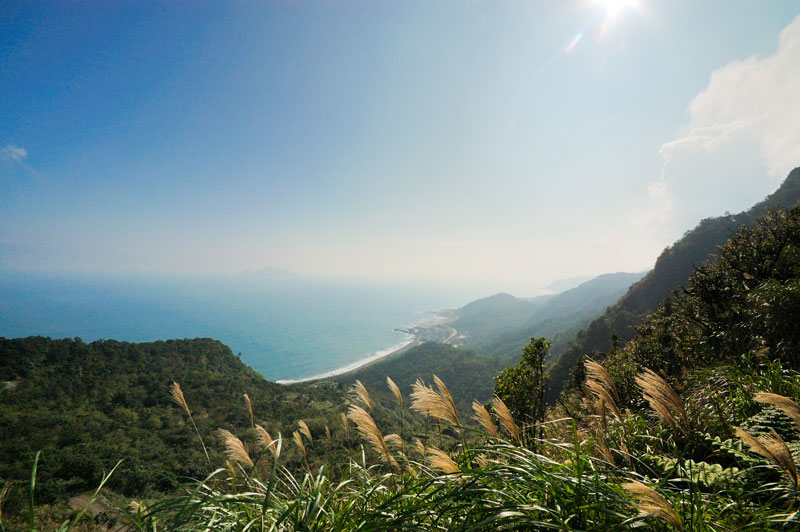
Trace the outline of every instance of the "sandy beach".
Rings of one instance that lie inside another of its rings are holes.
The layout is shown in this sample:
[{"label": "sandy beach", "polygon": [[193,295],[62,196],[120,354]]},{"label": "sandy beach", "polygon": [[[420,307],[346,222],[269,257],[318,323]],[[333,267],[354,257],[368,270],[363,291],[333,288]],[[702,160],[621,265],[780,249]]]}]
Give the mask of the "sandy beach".
[{"label": "sandy beach", "polygon": [[[299,379],[283,379],[275,381],[279,384],[290,384],[320,380],[344,374],[369,365],[386,358],[399,355],[418,345],[423,341],[421,336],[417,334],[403,343],[376,352],[365,358],[360,359],[348,365],[323,373]],[[451,318],[437,313],[441,311],[429,311],[434,317],[424,320],[414,326],[416,328],[427,328],[436,325],[444,325],[453,320]]]}]

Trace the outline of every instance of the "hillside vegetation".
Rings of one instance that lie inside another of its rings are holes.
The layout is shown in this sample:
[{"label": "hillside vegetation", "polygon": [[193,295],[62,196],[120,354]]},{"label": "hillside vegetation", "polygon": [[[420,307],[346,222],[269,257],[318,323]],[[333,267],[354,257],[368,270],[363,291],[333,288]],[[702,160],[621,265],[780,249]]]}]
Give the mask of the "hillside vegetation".
[{"label": "hillside vegetation", "polygon": [[192,440],[190,423],[175,406],[168,392],[173,380],[180,383],[213,460],[219,457],[211,431],[221,426],[244,428],[250,425],[242,394],[248,393],[257,420],[276,432],[291,433],[298,419],[305,419],[316,433],[323,433],[325,423],[336,423],[336,407],[344,402],[344,392],[334,384],[281,386],[267,381],[236,358],[228,347],[212,339],[178,340],[138,344],[108,340],[86,343],[78,339],[53,340],[40,337],[0,340],[0,411],[0,478],[20,480],[29,477],[31,460],[38,450],[44,455],[39,470],[38,492],[45,501],[96,486],[102,477],[119,459],[124,458],[108,487],[127,496],[173,490],[183,479],[205,477],[209,465],[198,442]]},{"label": "hillside vegetation", "polygon": [[632,287],[613,305],[586,327],[578,332],[574,341],[555,362],[550,368],[551,380],[550,399],[554,399],[569,380],[571,370],[578,365],[582,356],[588,354],[609,352],[612,348],[612,338],[616,337],[622,345],[634,336],[636,327],[648,313],[656,309],[658,305],[674,291],[685,285],[694,269],[713,257],[718,247],[726,242],[741,225],[754,225],[758,218],[767,214],[768,210],[775,207],[790,208],[800,203],[800,168],[796,168],[788,176],[778,190],[747,211],[737,214],[705,219],[671,246],[665,249],[658,258],[653,269]]}]

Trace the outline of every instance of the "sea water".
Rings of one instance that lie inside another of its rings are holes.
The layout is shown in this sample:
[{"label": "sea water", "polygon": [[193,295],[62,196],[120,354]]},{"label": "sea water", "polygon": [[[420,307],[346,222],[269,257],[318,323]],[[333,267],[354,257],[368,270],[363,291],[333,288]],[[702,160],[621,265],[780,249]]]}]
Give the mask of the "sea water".
[{"label": "sea water", "polygon": [[270,380],[297,380],[331,373],[392,351],[413,339],[393,329],[406,327],[432,319],[427,311],[464,304],[469,298],[457,290],[384,282],[363,282],[308,278],[289,275],[266,276],[250,275],[216,276],[188,278],[172,277],[102,278],[86,276],[59,277],[38,275],[0,274],[0,335],[11,338],[37,335],[61,338],[81,337],[85,341],[104,339],[139,342],[183,338],[210,337],[222,341],[247,364]]}]

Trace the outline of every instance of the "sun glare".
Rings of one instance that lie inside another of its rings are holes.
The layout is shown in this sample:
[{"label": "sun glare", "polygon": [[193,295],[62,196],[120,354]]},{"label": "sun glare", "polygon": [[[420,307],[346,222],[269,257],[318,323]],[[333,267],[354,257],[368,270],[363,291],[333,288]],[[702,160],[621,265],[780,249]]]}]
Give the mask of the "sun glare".
[{"label": "sun glare", "polygon": [[614,21],[622,10],[636,8],[638,4],[638,0],[596,0],[596,3],[600,5],[605,11],[607,21]]}]

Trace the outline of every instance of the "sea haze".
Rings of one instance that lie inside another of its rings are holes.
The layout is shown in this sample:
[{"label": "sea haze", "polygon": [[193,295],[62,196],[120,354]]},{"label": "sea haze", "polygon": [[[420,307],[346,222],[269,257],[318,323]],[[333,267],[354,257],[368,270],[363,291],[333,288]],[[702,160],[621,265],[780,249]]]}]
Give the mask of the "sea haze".
[{"label": "sea haze", "polygon": [[423,288],[407,285],[314,279],[276,272],[261,274],[191,278],[165,277],[107,278],[70,276],[64,277],[0,273],[0,335],[11,338],[38,335],[59,338],[79,336],[87,342],[102,338],[138,342],[179,338],[210,337],[220,340],[241,356],[242,360],[271,380],[293,380],[328,373],[409,341],[407,334],[392,331],[432,318],[426,311],[461,305],[468,300],[454,290]]}]

